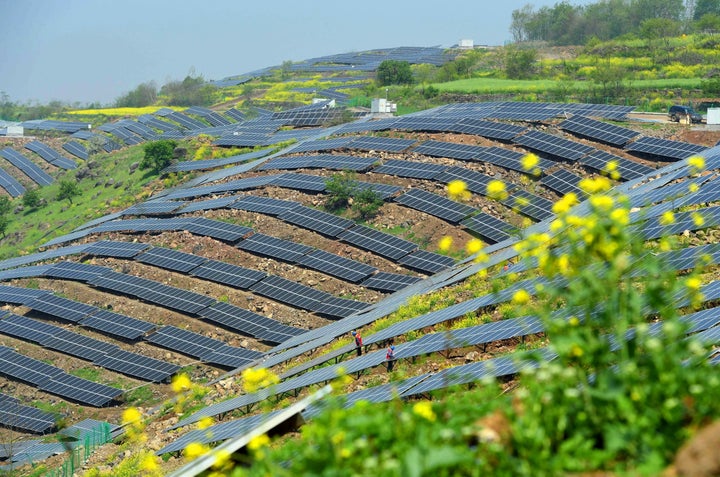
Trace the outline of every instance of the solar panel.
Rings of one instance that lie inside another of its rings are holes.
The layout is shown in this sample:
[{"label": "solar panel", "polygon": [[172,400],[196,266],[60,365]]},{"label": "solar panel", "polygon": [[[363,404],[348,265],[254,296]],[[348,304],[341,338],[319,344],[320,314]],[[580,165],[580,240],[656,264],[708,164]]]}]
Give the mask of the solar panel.
[{"label": "solar panel", "polygon": [[298,169],[309,168],[312,162],[312,156],[295,156],[291,157],[281,157],[270,160],[260,165],[257,169],[258,171],[277,170],[294,170]]},{"label": "solar panel", "polygon": [[616,156],[604,151],[597,151],[579,160],[580,164],[598,171],[606,171],[608,163],[612,161],[617,165],[616,169],[620,176],[621,180],[631,180],[641,177],[654,171],[655,169],[645,165],[637,163],[627,159]]},{"label": "solar panel", "polygon": [[306,141],[291,148],[287,153],[296,153],[309,152],[326,151],[337,150],[346,148],[349,143],[355,138],[351,137],[339,137],[341,138],[325,139],[321,139],[310,141]]},{"label": "solar panel", "polygon": [[260,233],[256,233],[236,245],[237,248],[257,254],[262,255],[292,263],[299,261],[302,256],[314,250],[312,247],[273,237]]},{"label": "solar panel", "polygon": [[270,183],[274,186],[312,192],[323,192],[326,187],[326,183],[328,179],[324,177],[298,173],[286,173],[278,176]]},{"label": "solar panel", "polygon": [[211,237],[215,239],[231,243],[237,242],[253,230],[249,227],[199,217],[193,219],[186,224],[184,229],[193,234]]},{"label": "solar panel", "polygon": [[133,318],[117,313],[106,310],[100,310],[77,323],[81,326],[105,333],[109,335],[133,341],[141,338],[148,332],[156,328],[155,324],[145,321]]},{"label": "solar panel", "polygon": [[585,195],[578,185],[582,178],[564,169],[560,169],[544,177],[539,182],[539,183],[561,195],[564,195],[571,192],[576,194],[579,198]]},{"label": "solar panel", "polygon": [[83,160],[87,160],[89,156],[87,150],[83,145],[76,141],[69,141],[71,142],[64,143],[61,147],[71,154]]},{"label": "solar panel", "polygon": [[276,216],[301,205],[299,202],[249,195],[241,198],[233,203],[230,207],[236,209]]},{"label": "solar panel", "polygon": [[576,115],[558,124],[559,128],[587,138],[615,146],[621,147],[629,141],[639,135],[639,133],[630,129],[581,116]]},{"label": "solar panel", "polygon": [[322,250],[315,250],[299,258],[297,263],[305,267],[317,270],[332,276],[355,283],[360,281],[377,271],[375,267],[330,253]]},{"label": "solar panel", "polygon": [[228,197],[223,197],[187,203],[182,207],[174,212],[177,214],[186,214],[195,212],[219,209],[224,208],[238,199],[236,196],[230,196]]},{"label": "solar panel", "polygon": [[27,158],[11,148],[5,148],[0,151],[0,155],[9,161],[14,166],[24,173],[32,180],[39,185],[48,185],[53,182],[53,178]]},{"label": "solar panel", "polygon": [[97,256],[102,256],[118,258],[131,258],[142,252],[150,247],[151,245],[137,242],[125,242],[111,241],[107,240],[94,243],[84,250],[85,254]]},{"label": "solar panel", "polygon": [[98,407],[105,406],[122,395],[123,391],[117,388],[92,382],[81,378],[63,373],[54,377],[50,380],[44,382],[38,387],[42,390],[65,398],[74,401]]},{"label": "solar panel", "polygon": [[123,350],[120,349],[104,355],[95,360],[94,364],[101,367],[144,380],[154,382],[160,382],[168,380],[175,373],[180,370],[181,366]]},{"label": "solar panel", "polygon": [[10,195],[14,198],[19,196],[25,193],[25,187],[21,184],[11,175],[6,171],[4,169],[0,169],[0,186]]},{"label": "solar panel", "polygon": [[37,141],[33,141],[25,145],[25,147],[37,154],[49,163],[57,167],[67,170],[75,169],[77,166],[74,161],[66,158],[59,153],[42,142]]},{"label": "solar panel", "polygon": [[403,177],[432,180],[433,179],[448,168],[448,166],[420,162],[400,160],[387,160],[380,166],[373,169],[372,172],[382,174],[394,175],[399,177]]},{"label": "solar panel", "polygon": [[278,216],[279,219],[322,234],[332,237],[336,236],[348,228],[354,225],[354,221],[337,216],[326,212],[300,205],[291,209],[287,210]]},{"label": "solar panel", "polygon": [[43,275],[47,271],[53,267],[50,265],[37,265],[33,266],[28,266],[16,268],[0,271],[0,281],[9,280],[20,278],[34,277]]},{"label": "solar panel", "polygon": [[308,167],[313,168],[338,170],[347,171],[364,172],[370,169],[379,159],[372,157],[363,157],[344,155],[339,155],[323,154],[325,155],[311,156],[313,158]]},{"label": "solar panel", "polygon": [[235,306],[227,303],[220,302],[204,310],[201,315],[202,319],[219,325],[236,332],[252,336],[265,341],[280,343],[294,336],[304,333],[306,330],[286,325],[275,320]]},{"label": "solar panel", "polygon": [[683,159],[708,149],[706,146],[697,145],[679,141],[644,136],[626,145],[625,150],[633,152],[662,157],[677,160]]},{"label": "solar panel", "polygon": [[421,250],[417,250],[399,259],[398,263],[404,266],[426,273],[433,274],[451,267],[455,264],[455,260],[450,257],[427,251]]},{"label": "solar panel", "polygon": [[226,343],[191,331],[178,328],[174,326],[165,326],[158,329],[147,337],[147,341],[152,343],[192,357],[199,358],[211,354],[214,350],[226,345]]},{"label": "solar panel", "polygon": [[524,153],[511,150],[500,147],[493,146],[485,149],[474,159],[476,161],[487,162],[496,166],[534,176],[537,175],[535,169],[539,169],[541,173],[557,165],[556,162],[543,158],[538,158],[538,164],[531,170],[527,170],[522,163],[522,159],[525,155]]},{"label": "solar panel", "polygon": [[381,200],[385,200],[394,195],[404,187],[387,184],[360,181],[356,181],[354,186],[357,191],[360,191],[368,189],[372,190]]},{"label": "solar panel", "polygon": [[241,163],[265,156],[272,151],[268,149],[264,149],[247,153],[221,158],[216,159],[196,160],[177,162],[170,165],[161,171],[161,174],[176,172],[202,170],[218,168],[234,164]]},{"label": "solar panel", "polygon": [[234,108],[230,108],[224,112],[225,115],[239,122],[244,121],[245,117],[243,113],[238,110]]},{"label": "solar panel", "polygon": [[149,114],[148,114],[138,116],[138,121],[143,124],[161,131],[164,132],[178,131],[179,126],[168,121],[162,120],[154,116]]},{"label": "solar panel", "polygon": [[58,296],[49,294],[37,297],[36,299],[26,304],[26,306],[34,311],[41,312],[71,322],[76,322],[80,321],[97,310],[95,307]]},{"label": "solar panel", "polygon": [[250,364],[254,361],[263,356],[263,353],[226,345],[217,349],[216,349],[211,353],[206,355],[201,359],[205,362],[218,365],[233,369]]},{"label": "solar panel", "polygon": [[144,263],[153,265],[162,268],[182,273],[186,273],[208,261],[206,258],[191,254],[161,247],[154,247],[135,257],[135,260]]},{"label": "solar panel", "polygon": [[457,122],[449,131],[476,135],[501,141],[508,141],[527,130],[527,128],[511,124],[472,118],[465,118]]},{"label": "solar panel", "polygon": [[[10,428],[28,432],[43,434],[51,431],[55,426],[55,416],[34,407],[23,405],[16,399],[4,394],[0,394],[0,425]],[[17,454],[21,452],[21,442],[12,445],[12,451]],[[6,447],[6,444],[0,444],[0,447]]]},{"label": "solar panel", "polygon": [[482,212],[481,212],[461,222],[461,224],[479,235],[485,240],[495,243],[501,242],[510,238],[513,233],[518,229],[515,226]]},{"label": "solar panel", "polygon": [[393,200],[398,203],[429,214],[435,216],[452,223],[457,223],[478,210],[468,205],[456,202],[448,198],[419,189],[411,189]]},{"label": "solar panel", "polygon": [[41,361],[30,358],[11,349],[6,347],[0,347],[0,374],[38,386],[54,377],[64,374],[64,371],[59,368],[45,363]]},{"label": "solar panel", "polygon": [[174,111],[164,116],[167,118],[178,123],[183,127],[191,130],[194,129],[199,129],[207,127],[207,124],[194,119],[184,114],[179,112]]},{"label": "solar panel", "polygon": [[478,146],[454,143],[450,142],[432,141],[426,141],[413,149],[412,152],[423,155],[435,157],[444,157],[462,160],[471,160],[481,153],[484,147]]},{"label": "solar panel", "polygon": [[87,360],[92,361],[110,352],[118,350],[118,346],[110,343],[99,340],[63,329],[41,341],[41,345],[46,348],[58,351]]},{"label": "solar panel", "polygon": [[31,301],[37,297],[52,293],[46,290],[34,289],[0,285],[0,302],[22,304]]},{"label": "solar panel", "polygon": [[266,273],[219,261],[213,260],[209,260],[191,270],[191,275],[200,278],[242,289],[247,289],[256,282],[261,280],[267,276]]},{"label": "solar panel", "polygon": [[347,147],[351,149],[370,150],[377,151],[398,153],[405,150],[417,142],[416,140],[408,139],[391,138],[383,137],[374,137],[368,136],[366,137],[360,137],[350,142]]},{"label": "solar panel", "polygon": [[164,201],[154,200],[136,204],[123,211],[123,216],[134,215],[164,215],[173,213],[183,205],[181,203],[174,201]]},{"label": "solar panel", "polygon": [[37,343],[49,338],[63,329],[61,328],[41,321],[35,320],[23,316],[10,314],[0,319],[0,333],[9,336]]},{"label": "solar panel", "polygon": [[516,137],[513,141],[514,143],[540,152],[549,154],[571,161],[575,161],[595,151],[592,147],[542,132],[532,130],[524,134]]},{"label": "solar panel", "polygon": [[454,166],[447,169],[435,177],[436,181],[447,183],[457,180],[462,180],[470,191],[480,194],[485,195],[487,194],[487,185],[493,180],[490,176],[468,169]]},{"label": "solar panel", "polygon": [[443,118],[415,116],[401,116],[393,125],[393,129],[416,131],[441,132],[451,131],[453,126],[458,120],[454,118]]},{"label": "solar panel", "polygon": [[553,216],[552,208],[553,204],[551,201],[535,195],[521,189],[514,189],[506,199],[500,201],[500,202],[518,212],[536,220],[541,221]]},{"label": "solar panel", "polygon": [[417,249],[417,245],[411,242],[377,230],[361,225],[355,225],[336,236],[341,240],[391,259],[396,260]]},{"label": "solar panel", "polygon": [[270,276],[250,287],[253,292],[283,303],[303,309],[332,317],[344,317],[366,307],[366,303],[338,298],[325,292],[276,276]]},{"label": "solar panel", "polygon": [[102,275],[110,271],[110,269],[101,266],[72,262],[58,262],[42,275],[48,277],[59,278],[83,281],[88,281],[100,275]]},{"label": "solar panel", "polygon": [[385,292],[395,292],[422,280],[421,278],[413,276],[386,272],[380,272],[371,276],[359,284],[362,286],[368,288]]}]

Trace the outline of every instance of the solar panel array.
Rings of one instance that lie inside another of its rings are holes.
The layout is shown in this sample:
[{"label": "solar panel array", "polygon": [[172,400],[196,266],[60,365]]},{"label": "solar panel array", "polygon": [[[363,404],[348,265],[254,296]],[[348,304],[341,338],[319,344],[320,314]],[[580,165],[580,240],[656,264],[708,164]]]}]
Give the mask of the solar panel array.
[{"label": "solar panel array", "polygon": [[21,195],[25,192],[25,187],[21,184],[11,175],[6,171],[4,169],[0,169],[0,185],[12,198],[17,197]]},{"label": "solar panel array", "polygon": [[612,145],[617,147],[621,147],[640,134],[630,129],[585,117],[576,115],[558,124],[559,128],[590,139]]},{"label": "solar panel array", "polygon": [[421,162],[392,159],[386,161],[380,166],[373,169],[374,173],[393,175],[400,177],[434,180],[440,174],[448,168],[448,166]]},{"label": "solar panel array", "polygon": [[83,145],[76,141],[70,141],[62,145],[63,149],[64,149],[71,154],[83,160],[87,160],[89,156],[87,149]]},{"label": "solar panel array", "polygon": [[77,166],[74,161],[66,158],[53,149],[41,142],[37,141],[32,141],[32,142],[25,144],[25,148],[37,154],[49,163],[59,168],[68,170],[75,169]]},{"label": "solar panel array", "polygon": [[[48,433],[55,428],[55,415],[41,410],[37,408],[21,404],[19,400],[8,395],[0,393],[0,425],[5,427],[27,432],[42,434]],[[0,447],[4,447],[1,443]]]},{"label": "solar panel array", "polygon": [[436,157],[445,157],[462,160],[472,160],[479,155],[483,151],[484,147],[478,146],[438,141],[427,141],[412,149],[414,153]]},{"label": "solar panel array", "polygon": [[279,219],[319,233],[331,237],[335,237],[356,223],[352,220],[343,218],[326,212],[300,205],[299,206],[289,209],[278,216]]},{"label": "solar panel array", "polygon": [[540,179],[539,183],[558,193],[561,196],[571,192],[576,194],[580,199],[585,195],[578,185],[582,178],[564,169],[559,169],[556,171]]},{"label": "solar panel array", "polygon": [[673,160],[679,160],[701,152],[707,149],[707,147],[699,145],[678,141],[644,136],[626,145],[625,150],[632,152],[640,153]]},{"label": "solar panel array", "polygon": [[360,172],[368,171],[377,161],[377,158],[367,157],[361,157],[345,155],[334,155],[326,154],[324,155],[283,157],[269,161],[262,165],[258,170],[274,170],[310,168],[330,169]]},{"label": "solar panel array", "polygon": [[571,161],[575,161],[595,151],[592,147],[549,134],[540,132],[535,130],[531,130],[525,134],[515,137],[513,142],[524,147]]},{"label": "solar panel array", "polygon": [[479,235],[485,240],[494,243],[502,242],[510,238],[518,228],[510,224],[483,212],[479,212],[473,216],[464,220],[461,224]]},{"label": "solar panel array", "polygon": [[363,225],[355,225],[336,236],[343,241],[378,254],[392,260],[396,260],[412,252],[419,247],[415,244],[408,241]]},{"label": "solar panel array", "polygon": [[25,174],[36,183],[41,186],[48,185],[53,182],[53,178],[26,157],[11,148],[5,148],[0,151],[0,155],[6,159],[14,166]]},{"label": "solar panel array", "polygon": [[607,171],[608,163],[612,161],[616,166],[616,170],[620,175],[620,180],[632,180],[643,176],[652,172],[654,169],[648,166],[620,157],[611,154],[605,151],[596,151],[585,157],[581,158],[578,162],[585,166],[598,171]]},{"label": "solar panel array", "polygon": [[458,223],[472,214],[477,212],[477,209],[465,204],[451,200],[449,198],[428,192],[421,189],[409,189],[408,191],[394,199],[396,202],[440,218],[451,223]]}]

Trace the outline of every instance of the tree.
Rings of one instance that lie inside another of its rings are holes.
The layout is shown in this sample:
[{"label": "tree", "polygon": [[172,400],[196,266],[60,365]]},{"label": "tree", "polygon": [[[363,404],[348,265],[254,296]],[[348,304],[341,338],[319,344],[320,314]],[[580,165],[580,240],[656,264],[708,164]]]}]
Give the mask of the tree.
[{"label": "tree", "polygon": [[60,188],[57,197],[57,201],[67,199],[71,205],[73,202],[72,198],[81,194],[81,190],[77,182],[73,180],[66,180],[68,179],[60,181]]},{"label": "tree", "polygon": [[3,216],[0,216],[0,235],[1,233],[4,238],[6,236],[6,232],[8,227],[10,223],[10,219],[5,215],[1,215]]},{"label": "tree", "polygon": [[693,15],[693,19],[698,20],[704,16],[708,14],[712,14],[720,16],[720,3],[716,0],[696,0],[695,8]]},{"label": "tree", "polygon": [[537,50],[530,48],[519,48],[511,45],[505,48],[505,72],[507,77],[511,79],[527,79],[533,76],[535,72],[535,64],[537,60]]},{"label": "tree", "polygon": [[514,42],[526,42],[529,38],[528,25],[534,14],[534,8],[532,4],[526,4],[520,9],[512,10],[512,19],[510,29]]},{"label": "tree", "polygon": [[215,86],[206,82],[202,75],[194,76],[192,72],[181,81],[171,81],[162,86],[160,90],[160,95],[166,96],[167,104],[177,106],[194,106],[192,105],[205,106],[210,105],[214,102],[217,90]]},{"label": "tree", "polygon": [[610,63],[610,60],[597,64],[595,70],[591,75],[591,79],[598,87],[600,96],[605,98],[610,97],[618,97],[624,92],[624,82],[627,77],[628,73],[627,69],[621,66]]},{"label": "tree", "polygon": [[330,179],[326,180],[326,188],[327,198],[324,206],[331,210],[336,210],[347,206],[354,195],[356,191],[358,183],[353,174],[339,173],[332,175]]},{"label": "tree", "polygon": [[680,33],[681,27],[680,22],[667,18],[653,18],[643,21],[640,27],[640,35],[647,40],[649,49],[654,57],[658,49],[655,45],[664,45],[664,48],[660,48],[661,51],[665,51],[669,56],[670,39]]},{"label": "tree", "polygon": [[0,215],[4,215],[8,213],[9,213],[12,207],[12,203],[8,196],[0,196]]},{"label": "tree", "polygon": [[23,196],[22,201],[24,206],[31,209],[39,206],[41,199],[39,192],[37,188],[33,188],[31,189],[27,189]]},{"label": "tree", "polygon": [[700,32],[715,31],[715,32],[720,31],[720,14],[709,13],[704,15],[694,22],[693,26],[696,31]]},{"label": "tree", "polygon": [[173,157],[174,151],[177,144],[174,140],[161,140],[147,143],[144,146],[144,156],[139,166],[142,169],[151,169],[157,173],[169,165]]},{"label": "tree", "polygon": [[409,62],[405,61],[391,60],[384,60],[379,66],[377,72],[377,81],[380,86],[399,84],[412,84],[413,80],[412,71]]},{"label": "tree", "polygon": [[115,107],[142,107],[151,105],[155,103],[157,99],[157,86],[154,81],[149,81],[151,82],[142,83],[133,90],[117,98],[115,102]]}]

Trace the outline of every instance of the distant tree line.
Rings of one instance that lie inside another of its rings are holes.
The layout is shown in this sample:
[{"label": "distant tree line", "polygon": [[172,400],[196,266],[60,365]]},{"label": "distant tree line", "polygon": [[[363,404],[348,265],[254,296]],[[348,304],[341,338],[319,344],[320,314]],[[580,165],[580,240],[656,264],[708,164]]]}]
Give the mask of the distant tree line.
[{"label": "distant tree line", "polygon": [[720,30],[720,0],[601,0],[598,2],[585,5],[573,5],[566,1],[558,2],[553,7],[544,6],[536,9],[531,3],[513,11],[510,31],[515,42],[543,41],[556,45],[582,45],[594,38],[604,41],[629,35],[645,37],[649,35],[676,35],[683,31]]},{"label": "distant tree line", "polygon": [[158,90],[157,85],[153,81],[142,83],[132,90],[117,98],[115,102],[115,107],[141,107],[153,105],[160,99],[162,103],[172,106],[207,106],[213,104],[217,99],[217,88],[206,81],[202,75],[195,75],[192,71],[182,80],[173,80],[166,83]]}]

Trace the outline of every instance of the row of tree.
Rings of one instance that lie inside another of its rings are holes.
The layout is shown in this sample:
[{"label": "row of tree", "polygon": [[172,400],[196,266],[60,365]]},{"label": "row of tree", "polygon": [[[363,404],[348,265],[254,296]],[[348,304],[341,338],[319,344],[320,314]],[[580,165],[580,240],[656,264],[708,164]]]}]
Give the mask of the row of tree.
[{"label": "row of tree", "polygon": [[154,81],[142,83],[132,90],[117,98],[115,102],[115,107],[143,107],[155,104],[160,96],[165,104],[172,106],[207,106],[213,104],[217,98],[217,87],[206,82],[202,75],[195,75],[192,71],[182,80],[173,80],[166,83],[159,89]]},{"label": "row of tree", "polygon": [[626,35],[647,35],[648,21],[658,23],[660,19],[664,28],[669,29],[672,36],[684,30],[697,30],[720,29],[720,0],[601,0],[597,2],[585,5],[573,5],[566,1],[558,2],[553,7],[543,6],[536,10],[532,4],[528,4],[521,8],[513,11],[510,31],[515,42],[544,41],[557,45],[581,45],[593,38],[605,41]]}]

